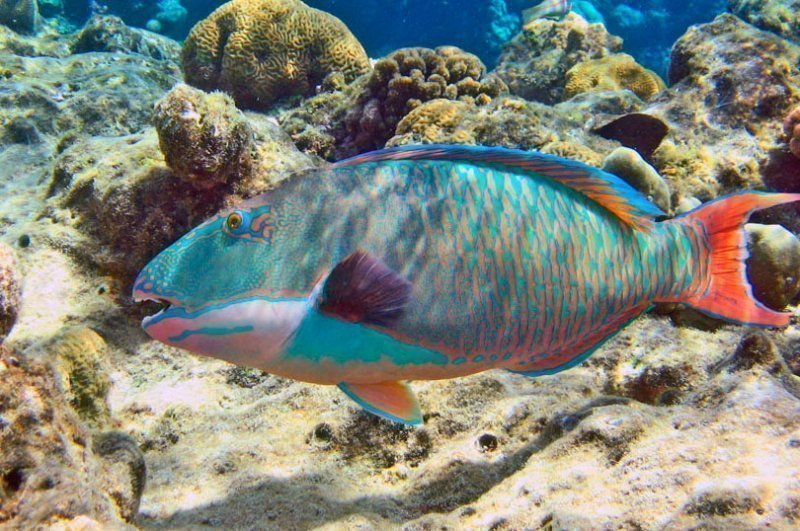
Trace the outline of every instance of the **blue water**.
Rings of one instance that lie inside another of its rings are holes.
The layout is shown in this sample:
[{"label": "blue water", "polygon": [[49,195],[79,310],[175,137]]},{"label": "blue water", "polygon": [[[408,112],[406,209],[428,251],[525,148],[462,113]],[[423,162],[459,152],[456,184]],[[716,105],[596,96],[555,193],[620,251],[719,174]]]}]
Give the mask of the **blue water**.
[{"label": "blue water", "polygon": [[[371,57],[380,57],[400,47],[456,45],[479,56],[491,69],[503,47],[520,30],[520,11],[539,2],[526,0],[306,0],[307,4],[334,14],[343,20],[363,44]],[[727,0],[645,0],[621,2],[610,0],[575,0],[574,9],[592,22],[603,22],[610,32],[625,39],[624,51],[633,55],[643,64],[665,74],[671,45],[690,25],[709,21],[725,10]],[[225,2],[213,0],[65,0],[64,14],[73,23],[80,26],[93,11],[100,10],[119,16],[131,26],[149,27],[178,40],[183,39],[194,24]]]}]

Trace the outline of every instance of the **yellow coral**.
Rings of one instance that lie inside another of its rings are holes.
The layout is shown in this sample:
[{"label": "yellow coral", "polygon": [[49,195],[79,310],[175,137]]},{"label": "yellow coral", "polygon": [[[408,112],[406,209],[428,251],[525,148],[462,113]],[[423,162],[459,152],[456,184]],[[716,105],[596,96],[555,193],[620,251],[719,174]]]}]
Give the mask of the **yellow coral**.
[{"label": "yellow coral", "polygon": [[221,89],[232,94],[237,104],[241,107],[266,109],[282,96],[313,94],[315,88],[331,72],[341,72],[348,81],[369,70],[369,60],[362,46],[342,22],[331,15],[309,7],[298,0],[233,0],[219,8],[192,29],[183,46],[182,62],[186,82],[206,90]]},{"label": "yellow coral", "polygon": [[393,145],[397,145],[421,141],[425,143],[447,143],[474,144],[475,140],[472,127],[465,123],[464,119],[467,114],[474,111],[473,105],[463,101],[443,99],[435,99],[419,106],[413,110],[401,120],[397,127],[396,134],[400,136]]},{"label": "yellow coral", "polygon": [[565,98],[570,98],[581,93],[593,91],[629,89],[642,99],[647,100],[665,88],[665,84],[656,73],[641,66],[628,54],[612,54],[601,58],[590,60],[576,64],[566,74]]}]

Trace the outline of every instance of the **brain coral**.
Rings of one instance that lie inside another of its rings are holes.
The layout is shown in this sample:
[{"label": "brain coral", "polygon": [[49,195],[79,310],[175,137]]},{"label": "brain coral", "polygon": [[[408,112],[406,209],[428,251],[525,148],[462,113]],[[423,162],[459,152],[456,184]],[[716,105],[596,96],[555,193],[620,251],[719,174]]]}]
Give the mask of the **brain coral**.
[{"label": "brain coral", "polygon": [[665,88],[665,84],[657,74],[639,65],[629,54],[612,54],[601,58],[590,60],[576,64],[566,74],[565,98],[570,98],[578,94],[591,91],[628,89],[644,100],[648,100],[654,95]]},{"label": "brain coral", "polygon": [[315,87],[331,72],[342,72],[348,81],[369,70],[369,60],[362,46],[339,19],[321,11],[310,8],[298,0],[233,0],[219,8],[192,29],[183,46],[182,64],[186,82],[206,90],[219,89],[231,93],[239,107],[266,109],[283,96],[313,94]]}]

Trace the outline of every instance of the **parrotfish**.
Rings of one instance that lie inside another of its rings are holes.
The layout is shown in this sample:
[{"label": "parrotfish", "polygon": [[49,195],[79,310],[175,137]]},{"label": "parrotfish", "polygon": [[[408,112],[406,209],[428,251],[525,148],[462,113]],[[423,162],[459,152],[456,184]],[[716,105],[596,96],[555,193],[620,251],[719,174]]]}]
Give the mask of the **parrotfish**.
[{"label": "parrotfish", "polygon": [[744,223],[753,210],[800,200],[800,194],[741,193],[712,201],[674,219],[658,220],[665,214],[621,179],[599,169],[550,155],[498,148],[435,145],[401,147],[364,154],[285,181],[280,187],[213,216],[171,245],[144,267],[134,284],[133,299],[162,301],[170,306],[142,321],[146,334],[169,345],[306,382],[336,385],[369,412],[403,423],[422,423],[419,403],[406,381],[454,378],[500,367],[531,377],[554,374],[583,362],[603,343],[656,302],[683,303],[708,314],[740,323],[771,327],[788,325],[788,314],[771,310],[754,299],[746,276]]},{"label": "parrotfish", "polygon": [[562,19],[572,11],[572,0],[545,0],[533,7],[523,10],[522,15],[524,24],[541,18],[552,18],[558,20]]}]

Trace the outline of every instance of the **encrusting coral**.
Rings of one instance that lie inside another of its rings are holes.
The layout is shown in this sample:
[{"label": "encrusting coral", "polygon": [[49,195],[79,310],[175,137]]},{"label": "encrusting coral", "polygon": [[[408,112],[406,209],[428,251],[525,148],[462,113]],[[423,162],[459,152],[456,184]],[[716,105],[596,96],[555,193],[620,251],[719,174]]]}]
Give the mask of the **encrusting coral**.
[{"label": "encrusting coral", "polygon": [[220,89],[231,94],[240,107],[265,110],[282,97],[296,95],[310,96],[326,76],[334,72],[341,72],[349,82],[369,70],[369,60],[362,46],[342,22],[331,15],[309,7],[298,0],[234,0],[221,6],[207,18],[195,25],[184,43],[182,55],[182,65],[186,81],[190,84],[206,90]]},{"label": "encrusting coral", "polygon": [[575,65],[566,74],[566,80],[564,94],[565,98],[570,98],[578,94],[590,91],[629,89],[642,99],[646,101],[665,88],[665,84],[656,73],[641,66],[628,54],[613,54],[597,59],[589,60]]}]

